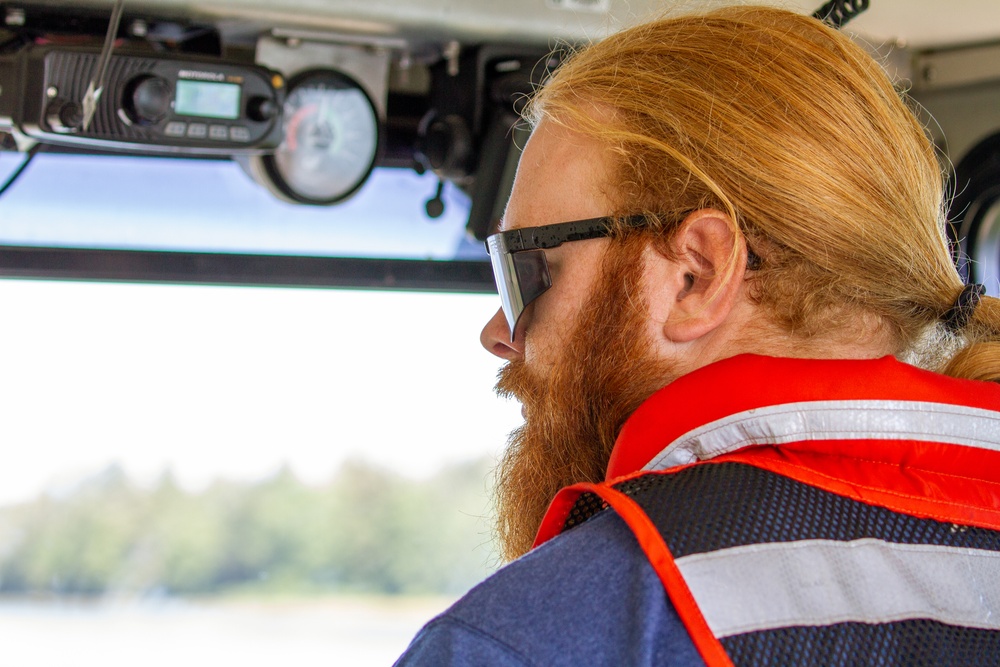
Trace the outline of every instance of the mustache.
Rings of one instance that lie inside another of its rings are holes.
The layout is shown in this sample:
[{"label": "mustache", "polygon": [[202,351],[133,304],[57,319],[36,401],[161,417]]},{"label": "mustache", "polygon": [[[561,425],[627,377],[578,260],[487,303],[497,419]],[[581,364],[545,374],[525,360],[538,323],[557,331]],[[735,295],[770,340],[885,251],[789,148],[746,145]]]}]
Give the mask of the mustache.
[{"label": "mustache", "polygon": [[494,390],[500,398],[517,400],[523,404],[527,401],[533,401],[538,393],[539,382],[522,358],[507,362],[498,372],[497,381]]}]

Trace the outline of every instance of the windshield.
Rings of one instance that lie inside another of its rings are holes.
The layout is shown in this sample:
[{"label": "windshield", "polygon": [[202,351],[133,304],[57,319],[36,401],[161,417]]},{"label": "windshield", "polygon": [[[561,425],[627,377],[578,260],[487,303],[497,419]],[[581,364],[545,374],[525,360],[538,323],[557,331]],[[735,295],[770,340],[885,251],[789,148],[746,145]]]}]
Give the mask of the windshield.
[{"label": "windshield", "polygon": [[[465,229],[469,208],[468,197],[452,186],[443,188],[444,212],[439,218],[428,218],[424,203],[435,195],[438,180],[431,174],[419,176],[411,170],[380,168],[352,199],[336,207],[306,206],[282,202],[257,185],[236,161],[67,154],[40,154],[1,201],[0,244],[141,250],[277,254],[412,259],[486,259],[483,246],[468,239]],[[0,173],[10,173],[23,158],[16,153],[0,153]]]},{"label": "windshield", "polygon": [[[194,659],[264,666],[287,661],[383,666],[399,655],[422,624],[497,566],[489,534],[489,472],[509,433],[521,420],[517,405],[499,400],[491,390],[500,362],[480,348],[478,332],[499,305],[496,295],[14,280],[2,280],[0,298],[8,317],[0,336],[4,359],[0,437],[9,458],[0,469],[0,626],[4,627],[3,663],[41,665],[132,665],[140,654],[145,664],[170,666]],[[436,179],[397,169],[381,169],[350,202],[335,208],[286,205],[256,186],[235,162],[42,153],[0,202],[0,245],[440,259],[486,257],[481,244],[467,241],[464,226],[469,204],[456,188],[444,188],[445,215],[429,220],[423,204],[437,189]],[[14,169],[16,156],[2,155],[0,167]]]}]

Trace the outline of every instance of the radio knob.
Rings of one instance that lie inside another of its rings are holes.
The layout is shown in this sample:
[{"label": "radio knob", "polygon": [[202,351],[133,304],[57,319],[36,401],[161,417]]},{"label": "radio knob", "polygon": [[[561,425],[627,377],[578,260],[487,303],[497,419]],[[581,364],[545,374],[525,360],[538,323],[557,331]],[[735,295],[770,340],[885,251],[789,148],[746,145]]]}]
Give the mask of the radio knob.
[{"label": "radio knob", "polygon": [[131,94],[126,93],[125,99],[127,110],[136,122],[143,125],[154,124],[166,117],[170,110],[172,98],[172,88],[168,81],[160,77],[152,76],[147,76],[133,82],[131,86]]},{"label": "radio knob", "polygon": [[255,121],[261,122],[270,120],[276,116],[279,110],[278,106],[272,99],[261,96],[255,96],[248,101],[247,111],[249,118]]},{"label": "radio knob", "polygon": [[62,100],[55,100],[46,108],[46,120],[52,131],[59,133],[69,133],[78,131],[83,121],[83,115],[81,106],[75,102]]}]

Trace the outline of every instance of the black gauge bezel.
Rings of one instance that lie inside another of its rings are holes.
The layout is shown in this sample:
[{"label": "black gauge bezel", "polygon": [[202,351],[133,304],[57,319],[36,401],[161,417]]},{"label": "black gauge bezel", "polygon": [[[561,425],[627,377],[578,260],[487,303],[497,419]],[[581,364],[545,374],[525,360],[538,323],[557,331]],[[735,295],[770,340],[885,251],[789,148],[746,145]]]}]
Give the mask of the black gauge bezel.
[{"label": "black gauge bezel", "polygon": [[286,103],[298,87],[310,85],[322,80],[328,81],[333,80],[344,87],[360,91],[369,105],[375,117],[375,148],[370,163],[351,187],[331,198],[316,198],[297,191],[288,181],[278,165],[276,154],[272,153],[262,156],[260,162],[265,176],[273,187],[283,196],[292,201],[298,203],[322,206],[335,204],[343,201],[355,194],[368,180],[383,151],[384,134],[383,121],[379,114],[378,109],[368,92],[356,79],[339,70],[324,68],[304,70],[290,78],[287,84],[285,97]]},{"label": "black gauge bezel", "polygon": [[997,211],[1000,206],[1000,133],[996,133],[979,142],[959,161],[951,175],[947,190],[954,193],[949,207],[947,230],[954,260],[961,276],[967,283],[981,283],[987,286],[987,295],[996,296],[997,281],[1000,276],[1000,216]]}]

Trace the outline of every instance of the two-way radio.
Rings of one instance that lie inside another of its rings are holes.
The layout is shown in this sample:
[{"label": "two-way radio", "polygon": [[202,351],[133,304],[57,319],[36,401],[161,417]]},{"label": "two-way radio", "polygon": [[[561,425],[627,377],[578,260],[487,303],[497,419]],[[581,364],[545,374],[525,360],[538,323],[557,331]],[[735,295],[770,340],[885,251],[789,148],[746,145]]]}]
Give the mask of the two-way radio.
[{"label": "two-way radio", "polygon": [[281,75],[253,64],[159,55],[114,53],[110,58],[102,88],[91,122],[84,123],[84,100],[91,77],[99,64],[100,50],[53,47],[31,47],[0,60],[0,124],[35,141],[114,151],[200,155],[256,154],[271,151],[281,143],[281,113],[284,96],[284,81]]}]

